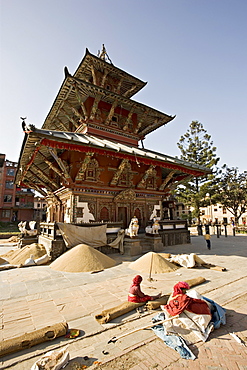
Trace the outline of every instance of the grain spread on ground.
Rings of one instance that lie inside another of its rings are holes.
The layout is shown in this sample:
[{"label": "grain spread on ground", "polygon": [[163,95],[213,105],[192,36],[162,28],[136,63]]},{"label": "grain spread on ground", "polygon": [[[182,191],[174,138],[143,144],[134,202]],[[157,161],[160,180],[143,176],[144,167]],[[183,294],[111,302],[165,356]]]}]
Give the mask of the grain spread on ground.
[{"label": "grain spread on ground", "polygon": [[129,266],[132,269],[142,272],[156,274],[169,272],[174,271],[178,269],[178,266],[177,266],[172,263],[168,261],[157,253],[153,252],[149,252],[144,255],[135,261],[130,263]]},{"label": "grain spread on ground", "polygon": [[37,259],[41,257],[47,253],[45,247],[41,244],[36,243],[32,243],[32,244],[26,246],[20,249],[15,249],[10,251],[3,255],[0,256],[5,259],[11,264],[17,265],[24,264],[27,259],[32,255],[33,259]]},{"label": "grain spread on ground", "polygon": [[79,244],[63,254],[51,263],[50,267],[56,271],[73,272],[94,272],[101,271],[107,268],[115,266],[116,262],[112,259],[99,251],[85,244]]}]

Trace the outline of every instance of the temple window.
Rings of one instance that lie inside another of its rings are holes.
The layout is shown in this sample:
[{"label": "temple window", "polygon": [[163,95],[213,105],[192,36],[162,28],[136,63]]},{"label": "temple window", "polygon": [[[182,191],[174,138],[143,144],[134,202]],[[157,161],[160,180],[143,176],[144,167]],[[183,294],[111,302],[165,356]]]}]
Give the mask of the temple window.
[{"label": "temple window", "polygon": [[105,207],[103,207],[100,212],[100,220],[107,221],[109,221],[109,210]]},{"label": "temple window", "polygon": [[119,185],[126,186],[128,186],[128,174],[126,173],[124,173],[120,176],[119,181]]},{"label": "temple window", "polygon": [[154,177],[149,177],[147,180],[146,184],[147,184],[146,188],[149,189],[154,189]]},{"label": "temple window", "polygon": [[93,159],[92,158],[89,163],[85,172],[85,180],[93,181],[97,181],[97,174],[98,164],[97,160]]},{"label": "temple window", "polygon": [[117,129],[119,125],[118,124],[118,117],[117,116],[113,116],[111,120],[111,126],[117,127]]}]

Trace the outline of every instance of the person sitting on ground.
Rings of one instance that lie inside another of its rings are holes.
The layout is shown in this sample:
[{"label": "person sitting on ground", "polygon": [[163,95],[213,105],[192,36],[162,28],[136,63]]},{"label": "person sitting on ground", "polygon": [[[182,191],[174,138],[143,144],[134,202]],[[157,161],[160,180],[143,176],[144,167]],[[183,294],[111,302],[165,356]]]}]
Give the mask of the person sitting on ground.
[{"label": "person sitting on ground", "polygon": [[136,275],[138,276],[135,276],[129,290],[128,299],[129,302],[139,303],[146,302],[152,300],[154,300],[160,298],[161,294],[161,293],[155,296],[153,296],[145,295],[141,290],[140,285],[142,281],[142,277],[140,275]]},{"label": "person sitting on ground", "polygon": [[208,303],[202,299],[192,298],[187,295],[186,292],[190,287],[188,283],[184,282],[178,282],[173,288],[173,292],[168,301],[167,305],[162,306],[161,308],[166,310],[171,316],[179,315],[181,313],[185,310],[196,314],[203,315],[208,315],[212,316],[210,308]]}]

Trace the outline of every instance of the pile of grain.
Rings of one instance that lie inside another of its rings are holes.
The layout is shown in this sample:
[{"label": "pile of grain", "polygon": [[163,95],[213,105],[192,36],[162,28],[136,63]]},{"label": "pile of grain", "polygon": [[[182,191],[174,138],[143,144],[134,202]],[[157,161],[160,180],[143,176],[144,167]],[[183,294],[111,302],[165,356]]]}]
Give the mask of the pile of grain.
[{"label": "pile of grain", "polygon": [[107,268],[113,267],[116,263],[114,260],[95,249],[85,244],[79,244],[68,251],[59,257],[51,263],[50,267],[56,271],[73,272],[94,272],[101,271]]},{"label": "pile of grain", "polygon": [[148,273],[156,274],[169,272],[174,271],[178,269],[178,266],[177,266],[172,263],[168,261],[157,253],[151,252],[149,252],[144,255],[135,261],[129,264],[130,268],[141,272]]},{"label": "pile of grain", "polygon": [[11,264],[17,265],[22,264],[24,264],[27,259],[30,258],[30,255],[33,255],[33,259],[36,259],[41,257],[47,253],[45,247],[42,245],[37,243],[33,243],[31,244],[26,246],[20,249],[18,249],[12,250],[1,256],[1,257],[5,259]]}]

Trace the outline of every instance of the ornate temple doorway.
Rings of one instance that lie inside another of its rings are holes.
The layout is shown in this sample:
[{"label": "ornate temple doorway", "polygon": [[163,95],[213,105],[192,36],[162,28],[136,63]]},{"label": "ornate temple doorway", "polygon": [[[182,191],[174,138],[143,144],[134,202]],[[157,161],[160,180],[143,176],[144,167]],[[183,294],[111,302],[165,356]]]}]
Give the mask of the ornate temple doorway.
[{"label": "ornate temple doorway", "polygon": [[118,207],[118,221],[122,221],[123,225],[123,228],[127,228],[128,227],[127,220],[127,207],[125,207],[121,206],[123,207]]}]

